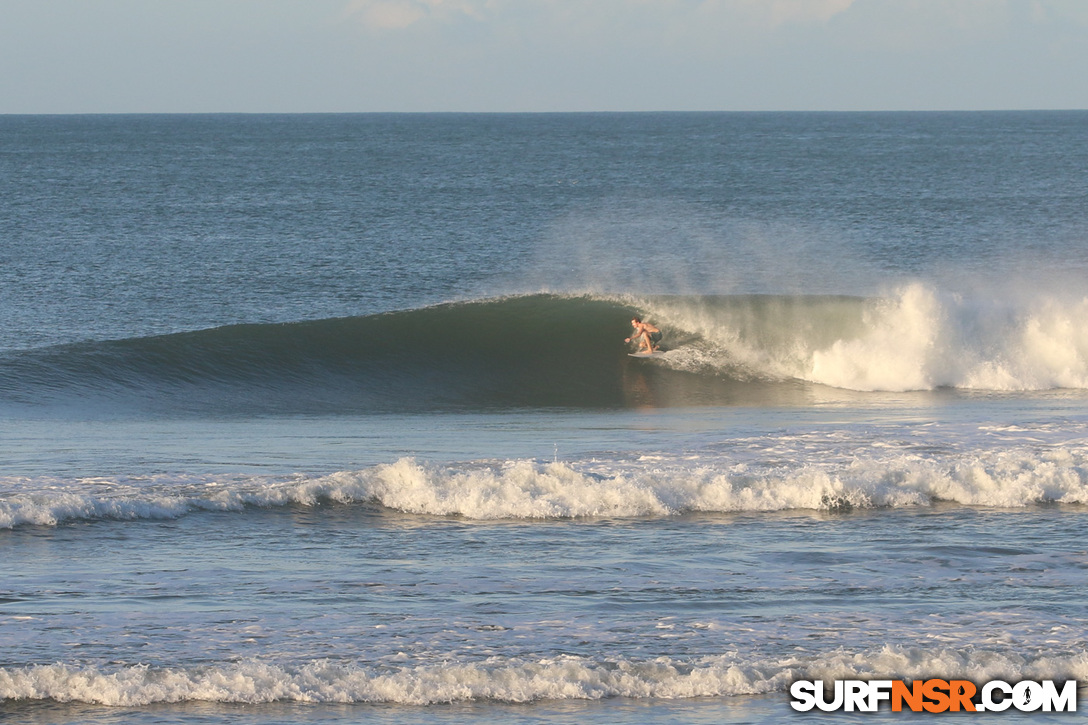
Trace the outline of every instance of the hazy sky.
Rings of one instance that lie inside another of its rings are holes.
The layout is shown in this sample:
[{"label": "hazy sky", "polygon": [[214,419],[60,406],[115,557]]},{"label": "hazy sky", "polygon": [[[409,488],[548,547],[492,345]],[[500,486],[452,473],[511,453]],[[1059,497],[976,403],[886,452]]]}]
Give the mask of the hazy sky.
[{"label": "hazy sky", "polygon": [[0,0],[0,113],[705,110],[839,110],[1088,108],[1088,0]]}]

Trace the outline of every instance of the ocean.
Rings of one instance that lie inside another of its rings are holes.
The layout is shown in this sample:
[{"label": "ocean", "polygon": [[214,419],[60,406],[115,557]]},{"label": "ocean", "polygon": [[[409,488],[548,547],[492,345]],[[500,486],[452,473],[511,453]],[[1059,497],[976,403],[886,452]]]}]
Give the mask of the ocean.
[{"label": "ocean", "polygon": [[[923,718],[902,713],[795,713],[789,685],[803,679],[1077,680],[1088,686],[1088,112],[799,113],[0,116],[0,719],[24,723],[777,723],[807,717],[829,722]],[[638,360],[626,340],[635,314],[663,330],[662,355]],[[1077,715],[1039,712],[963,715],[975,722],[1071,722]]]}]

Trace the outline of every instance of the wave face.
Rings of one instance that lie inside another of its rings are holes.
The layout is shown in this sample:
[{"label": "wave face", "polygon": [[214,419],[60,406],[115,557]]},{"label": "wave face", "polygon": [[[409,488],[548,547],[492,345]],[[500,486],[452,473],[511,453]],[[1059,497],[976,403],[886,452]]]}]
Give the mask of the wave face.
[{"label": "wave face", "polygon": [[241,325],[155,337],[75,344],[7,355],[0,373],[0,397],[12,402],[107,403],[151,409],[238,412],[364,412],[557,406],[622,406],[623,336],[631,312],[622,305],[597,300],[539,295],[441,306],[369,316],[282,324]]},{"label": "wave face", "polygon": [[[18,405],[110,405],[135,409],[230,413],[386,412],[557,407],[590,408],[708,404],[808,404],[813,384],[854,391],[905,391],[943,388],[1014,391],[1088,387],[1088,300],[1035,299],[1016,303],[961,298],[916,283],[883,298],[790,296],[658,297],[639,300],[541,294],[460,303],[361,317],[279,324],[242,325],[153,337],[84,343],[7,353],[0,362],[0,402]],[[663,358],[632,360],[624,341],[632,314],[642,314],[665,329]]]}]

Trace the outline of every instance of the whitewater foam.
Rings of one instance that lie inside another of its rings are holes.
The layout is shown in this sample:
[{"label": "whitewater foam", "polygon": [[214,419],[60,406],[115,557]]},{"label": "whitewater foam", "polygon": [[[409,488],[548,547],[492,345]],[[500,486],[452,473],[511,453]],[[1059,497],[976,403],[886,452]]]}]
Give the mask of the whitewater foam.
[{"label": "whitewater foam", "polygon": [[805,297],[753,297],[719,298],[713,303],[706,298],[666,298],[641,300],[640,305],[682,344],[665,363],[678,369],[696,371],[745,369],[752,375],[778,379],[791,378],[849,390],[898,392],[946,387],[990,391],[1029,391],[1088,388],[1088,297],[1064,297],[1051,293],[994,297],[947,292],[920,281],[900,287],[879,298]]},{"label": "whitewater foam", "polygon": [[293,667],[253,660],[203,668],[154,668],[143,664],[113,669],[56,664],[17,668],[0,668],[0,700],[50,700],[126,707],[195,701],[231,703],[306,702],[376,702],[422,705],[474,700],[521,703],[542,700],[594,700],[606,698],[677,699],[747,695],[784,691],[794,679],[964,677],[977,681],[1033,679],[1088,679],[1088,654],[1025,655],[985,650],[926,649],[888,646],[876,651],[851,652],[843,650],[818,655],[759,660],[731,654],[683,660],[665,657],[649,660],[608,660],[569,656],[531,660],[495,657],[482,662],[376,668],[321,659]]},{"label": "whitewater foam", "polygon": [[693,458],[574,463],[521,460],[471,463],[456,467],[431,466],[408,458],[366,469],[310,478],[297,476],[283,481],[258,477],[225,478],[220,482],[168,484],[157,479],[140,486],[132,482],[105,487],[99,482],[37,485],[24,479],[0,500],[0,529],[26,525],[52,526],[75,519],[170,519],[198,511],[243,511],[250,507],[315,506],[327,503],[376,505],[405,513],[435,516],[459,516],[476,520],[605,517],[661,517],[693,512],[767,512],[799,509],[842,511],[852,509],[925,506],[941,500],[965,505],[1018,508],[1040,503],[1088,504],[1088,449],[1068,446],[1038,451],[1026,447],[964,455],[928,457],[896,451],[829,461],[774,464]]}]

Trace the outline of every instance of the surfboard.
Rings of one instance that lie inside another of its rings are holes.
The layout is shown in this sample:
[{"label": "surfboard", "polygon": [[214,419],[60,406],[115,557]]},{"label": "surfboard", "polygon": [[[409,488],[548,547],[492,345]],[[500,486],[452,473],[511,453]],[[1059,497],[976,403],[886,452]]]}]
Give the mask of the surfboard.
[{"label": "surfboard", "polygon": [[657,350],[659,351],[648,352],[650,353],[644,352],[629,353],[629,356],[639,358],[659,357],[665,355],[664,351]]}]

